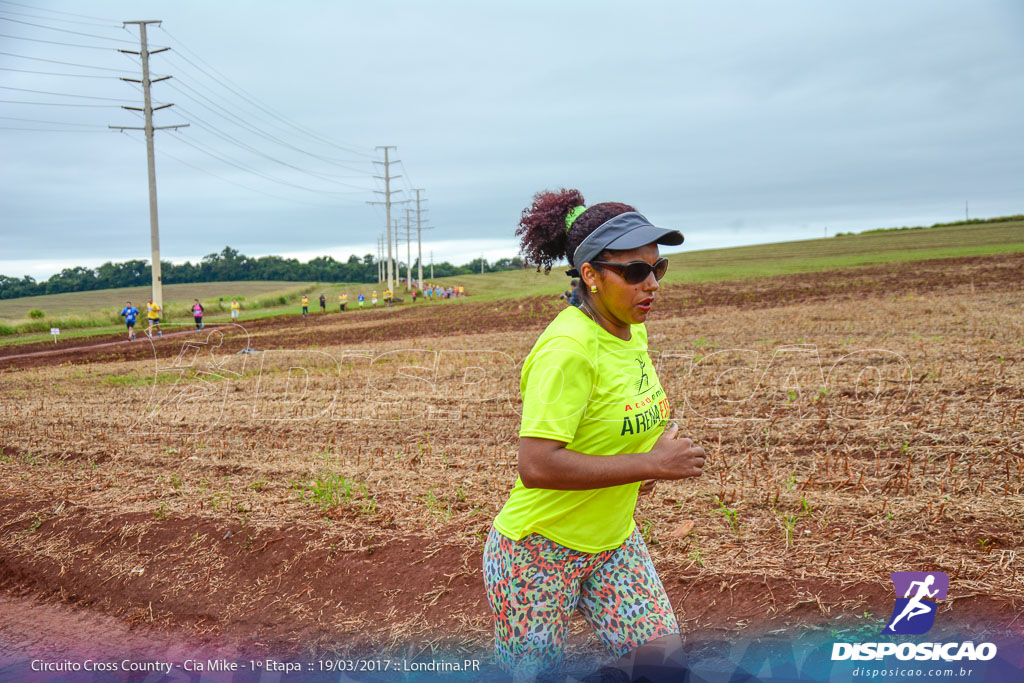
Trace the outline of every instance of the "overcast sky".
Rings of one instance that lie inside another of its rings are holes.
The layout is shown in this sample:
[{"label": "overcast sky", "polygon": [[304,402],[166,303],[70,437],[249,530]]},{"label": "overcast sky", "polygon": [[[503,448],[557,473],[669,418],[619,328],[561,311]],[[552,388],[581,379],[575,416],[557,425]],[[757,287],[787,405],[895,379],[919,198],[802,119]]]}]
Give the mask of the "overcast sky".
[{"label": "overcast sky", "polygon": [[[534,191],[575,186],[590,202],[621,201],[632,204],[657,224],[684,230],[687,249],[770,242],[893,225],[917,225],[962,218],[968,200],[972,218],[1024,212],[1024,2],[688,2],[372,2],[82,1],[0,0],[0,273],[42,279],[64,267],[150,257],[145,143],[141,133],[109,131],[107,125],[142,126],[140,117],[119,105],[141,106],[141,90],[118,77],[140,77],[139,59],[115,50],[138,50],[138,30],[123,20],[160,19],[149,31],[151,47],[173,48],[151,57],[151,72],[174,78],[153,85],[154,102],[177,105],[154,114],[156,126],[190,122],[189,128],[156,132],[161,254],[166,261],[194,260],[229,245],[249,255],[334,256],[371,253],[385,226],[384,209],[365,202],[382,199],[378,145],[396,145],[395,187],[425,189],[424,257],[463,263],[484,253],[489,260],[518,253],[514,230]],[[405,225],[404,205],[392,214]]]}]

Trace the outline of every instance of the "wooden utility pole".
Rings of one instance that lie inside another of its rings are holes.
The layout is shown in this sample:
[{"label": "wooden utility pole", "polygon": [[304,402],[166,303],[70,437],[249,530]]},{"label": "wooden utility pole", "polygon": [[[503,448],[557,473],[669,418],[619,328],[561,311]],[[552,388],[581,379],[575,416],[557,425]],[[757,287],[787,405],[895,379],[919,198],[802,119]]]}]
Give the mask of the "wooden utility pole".
[{"label": "wooden utility pole", "polygon": [[[151,102],[151,83],[171,79],[170,74],[151,81],[149,73],[149,56],[171,49],[166,47],[150,52],[148,48],[147,25],[152,24],[160,25],[161,20],[149,20],[145,21],[125,21],[122,25],[135,24],[139,26],[140,36],[140,51],[118,50],[123,53],[139,55],[141,59],[142,79],[121,78],[125,81],[141,83],[143,92],[144,108],[122,106],[126,109],[144,112],[145,127],[108,126],[118,130],[143,130],[145,133],[147,152],[151,247],[152,298],[155,304],[163,309],[160,254],[154,144],[154,130],[185,128],[188,124],[154,127],[152,117],[154,109]],[[158,110],[174,106],[169,103],[155,108]]]}]

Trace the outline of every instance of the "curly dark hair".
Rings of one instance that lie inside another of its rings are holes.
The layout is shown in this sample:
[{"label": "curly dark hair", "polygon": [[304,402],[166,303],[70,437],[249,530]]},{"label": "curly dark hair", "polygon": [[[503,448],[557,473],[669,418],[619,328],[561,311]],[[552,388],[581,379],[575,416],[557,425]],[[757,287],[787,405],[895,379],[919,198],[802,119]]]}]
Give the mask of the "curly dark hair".
[{"label": "curly dark hair", "polygon": [[[569,260],[581,242],[598,227],[613,217],[636,209],[626,204],[615,202],[604,202],[589,207],[579,215],[567,233],[565,226],[565,218],[574,207],[585,206],[584,198],[578,190],[563,188],[557,192],[543,191],[534,195],[532,205],[523,210],[520,225],[515,234],[521,237],[521,250],[527,262],[544,268],[545,273],[549,272],[554,263],[563,258]],[[571,264],[576,269],[581,264]]]}]

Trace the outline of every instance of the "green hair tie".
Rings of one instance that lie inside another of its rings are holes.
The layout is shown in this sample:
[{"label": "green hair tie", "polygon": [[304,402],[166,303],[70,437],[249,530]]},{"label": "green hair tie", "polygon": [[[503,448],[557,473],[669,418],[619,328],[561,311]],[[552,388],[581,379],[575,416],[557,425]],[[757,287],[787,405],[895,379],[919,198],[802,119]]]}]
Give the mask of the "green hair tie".
[{"label": "green hair tie", "polygon": [[565,220],[566,224],[566,231],[568,232],[575,221],[587,208],[584,206],[577,206],[570,210]]}]

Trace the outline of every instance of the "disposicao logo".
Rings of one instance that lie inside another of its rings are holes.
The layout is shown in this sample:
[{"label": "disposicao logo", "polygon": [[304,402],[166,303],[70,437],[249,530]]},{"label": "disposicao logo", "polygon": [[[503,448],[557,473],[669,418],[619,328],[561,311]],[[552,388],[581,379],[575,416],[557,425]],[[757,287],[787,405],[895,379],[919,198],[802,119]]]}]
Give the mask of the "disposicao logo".
[{"label": "disposicao logo", "polygon": [[[938,601],[946,599],[949,583],[948,575],[941,572],[892,572],[890,576],[897,596],[892,614],[881,634],[886,635],[919,635],[928,632],[934,624]],[[998,649],[994,643],[940,642],[912,643],[880,642],[834,643],[831,660],[880,660],[893,655],[900,660],[986,661],[995,657]]]},{"label": "disposicao logo", "polygon": [[948,576],[942,572],[894,572],[890,574],[894,587],[897,597],[891,618],[882,633],[912,635],[923,634],[930,630],[934,623],[938,600],[946,600],[949,583]]}]

